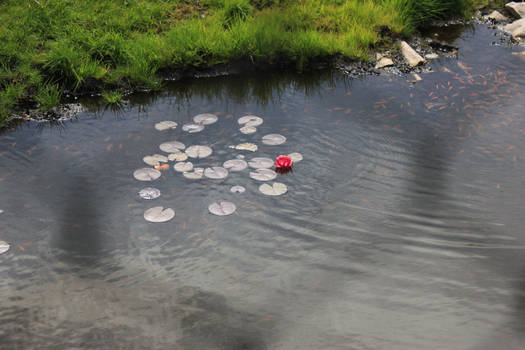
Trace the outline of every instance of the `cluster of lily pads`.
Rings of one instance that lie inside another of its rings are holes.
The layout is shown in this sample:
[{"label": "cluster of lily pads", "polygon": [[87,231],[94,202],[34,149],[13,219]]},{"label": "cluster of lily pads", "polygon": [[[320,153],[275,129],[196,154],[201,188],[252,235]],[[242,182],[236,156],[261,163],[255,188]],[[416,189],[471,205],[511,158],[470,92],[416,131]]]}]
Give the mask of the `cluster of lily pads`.
[{"label": "cluster of lily pads", "polygon": [[[232,172],[241,172],[249,167],[254,170],[248,173],[252,179],[263,182],[272,181],[277,177],[277,173],[272,169],[275,163],[272,159],[264,157],[255,157],[246,161],[244,155],[239,155],[234,159],[226,160],[223,164],[206,168],[194,166],[194,161],[210,156],[214,152],[211,147],[203,145],[192,145],[188,147],[181,142],[175,140],[161,143],[158,149],[167,154],[156,154],[145,156],[142,161],[150,166],[135,170],[133,174],[134,178],[140,181],[153,181],[161,177],[161,170],[166,170],[170,168],[168,162],[174,161],[173,170],[188,179],[195,180],[205,177],[211,179],[224,179]],[[193,123],[183,124],[182,130],[189,133],[196,133],[204,130],[206,126],[218,122],[218,116],[207,113],[193,116]],[[144,217],[148,222],[165,222],[171,220],[175,215],[174,209],[158,206],[145,210]],[[239,131],[244,134],[252,134],[257,131],[257,127],[263,123],[263,119],[253,115],[247,115],[238,119]],[[236,210],[236,205],[228,201],[219,201],[209,205],[208,209],[210,213],[221,216],[233,214]],[[287,186],[279,181],[271,184],[265,183],[259,186],[259,191],[265,195],[278,196],[287,192]],[[279,134],[269,134],[262,137],[262,143],[271,146],[280,145],[286,142],[286,137]],[[139,196],[144,199],[151,200],[159,197],[162,193],[157,188],[147,187],[139,191]],[[175,121],[165,121],[155,124],[155,129],[160,131],[176,129],[178,125]],[[255,143],[243,143],[238,145],[229,147],[234,149],[255,152],[259,149]],[[288,155],[295,164],[303,159],[301,154],[296,152]],[[246,189],[242,186],[236,185],[229,190],[234,193],[243,193]]]}]

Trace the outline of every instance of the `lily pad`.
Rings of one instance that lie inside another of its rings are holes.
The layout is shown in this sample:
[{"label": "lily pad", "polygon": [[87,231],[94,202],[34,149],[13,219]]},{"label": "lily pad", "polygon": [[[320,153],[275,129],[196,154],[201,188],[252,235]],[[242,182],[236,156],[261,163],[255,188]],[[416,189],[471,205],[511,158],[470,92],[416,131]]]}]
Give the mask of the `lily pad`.
[{"label": "lily pad", "polygon": [[185,152],[189,157],[194,158],[204,158],[210,156],[213,152],[211,148],[207,146],[198,145],[194,145],[187,148]]},{"label": "lily pad", "polygon": [[151,166],[156,166],[160,165],[161,162],[167,162],[168,160],[168,158],[162,155],[158,154],[156,154],[149,156],[145,156],[143,159],[143,161],[147,164]]},{"label": "lily pad", "polygon": [[2,254],[6,252],[10,249],[10,245],[6,242],[4,241],[0,241],[0,254]]},{"label": "lily pad", "polygon": [[183,176],[189,179],[200,179],[203,177],[204,173],[204,168],[194,168],[192,172],[185,172],[184,171]]},{"label": "lily pad", "polygon": [[158,207],[154,207],[149,209],[144,212],[144,219],[150,222],[157,223],[166,222],[170,220],[175,216],[175,211],[174,213],[173,209],[169,208],[164,209],[164,207],[160,206]]},{"label": "lily pad", "polygon": [[263,144],[268,145],[279,145],[284,143],[285,141],[286,143],[286,137],[282,136],[284,135],[276,134],[269,134],[264,136],[263,136],[262,140]]},{"label": "lily pad", "polygon": [[225,201],[220,201],[218,202],[212,203],[208,208],[210,212],[211,213],[215,215],[222,216],[230,215],[234,213],[236,209],[236,205],[233,203]]},{"label": "lily pad", "polygon": [[176,153],[181,151],[185,149],[185,145],[182,143],[178,141],[170,141],[168,142],[162,143],[159,147],[163,152],[170,153]]},{"label": "lily pad", "polygon": [[157,179],[161,176],[161,172],[155,169],[149,168],[143,168],[136,170],[133,174],[134,178],[140,181],[152,181]]},{"label": "lily pad", "polygon": [[218,118],[216,115],[208,113],[204,113],[206,114],[199,114],[193,117],[193,120],[196,124],[209,125],[214,123],[217,122]]},{"label": "lily pad", "polygon": [[257,128],[255,127],[249,126],[245,126],[241,128],[240,127],[239,131],[244,134],[252,134],[256,132],[257,130]]},{"label": "lily pad", "polygon": [[234,160],[229,160],[223,163],[223,167],[229,170],[230,171],[241,171],[247,168],[248,164],[247,162],[241,159],[232,159]]},{"label": "lily pad", "polygon": [[297,163],[303,160],[303,158],[302,154],[297,152],[294,152],[287,155],[291,158],[291,159],[293,163]]},{"label": "lily pad", "polygon": [[258,146],[252,143],[242,143],[244,144],[240,144],[236,146],[235,145],[235,149],[240,150],[245,150],[255,152],[258,150]]},{"label": "lily pad", "polygon": [[249,166],[256,169],[266,168],[270,168],[274,165],[274,161],[272,159],[264,157],[256,157],[251,159],[248,163]]},{"label": "lily pad", "polygon": [[171,161],[175,161],[179,162],[187,160],[188,156],[185,153],[181,152],[175,152],[177,153],[172,153],[168,155],[168,160]]},{"label": "lily pad", "polygon": [[237,185],[238,186],[235,186],[231,187],[230,191],[234,193],[244,193],[246,189],[245,188],[245,187]]},{"label": "lily pad", "polygon": [[222,167],[209,167],[204,170],[204,175],[209,178],[214,179],[223,179],[227,177],[228,175],[228,170]]},{"label": "lily pad", "polygon": [[270,169],[266,169],[262,168],[250,173],[249,176],[254,179],[260,181],[268,181],[272,180],[276,178],[277,174],[276,172]]},{"label": "lily pad", "polygon": [[201,131],[204,129],[204,125],[200,124],[196,124],[191,123],[183,125],[182,130],[187,132],[190,133],[196,133]]},{"label": "lily pad", "polygon": [[278,196],[283,194],[287,192],[287,187],[284,183],[275,182],[271,185],[267,184],[262,184],[259,188],[260,192],[261,192],[266,195],[273,196]]},{"label": "lily pad", "polygon": [[180,172],[189,172],[193,170],[193,163],[191,162],[176,162],[173,167],[175,171]]},{"label": "lily pad", "polygon": [[141,198],[149,200],[157,198],[161,195],[161,191],[156,188],[148,187],[143,189],[138,193]]},{"label": "lily pad", "polygon": [[263,123],[263,119],[257,116],[253,115],[246,115],[248,116],[244,116],[238,119],[238,124],[243,125],[249,127],[255,127],[260,125]]},{"label": "lily pad", "polygon": [[176,128],[178,124],[176,122],[172,121],[163,121],[155,124],[155,129],[159,131],[162,131],[170,129],[174,129]]}]

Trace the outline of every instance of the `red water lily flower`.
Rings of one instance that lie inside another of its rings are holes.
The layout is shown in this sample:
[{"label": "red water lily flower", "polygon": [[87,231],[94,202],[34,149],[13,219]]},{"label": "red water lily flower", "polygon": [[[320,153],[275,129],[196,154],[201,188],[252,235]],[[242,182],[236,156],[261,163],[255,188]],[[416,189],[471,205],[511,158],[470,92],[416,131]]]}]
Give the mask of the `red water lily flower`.
[{"label": "red water lily flower", "polygon": [[292,167],[293,163],[290,157],[289,156],[281,155],[275,159],[275,163],[274,165],[276,168],[287,169]]}]

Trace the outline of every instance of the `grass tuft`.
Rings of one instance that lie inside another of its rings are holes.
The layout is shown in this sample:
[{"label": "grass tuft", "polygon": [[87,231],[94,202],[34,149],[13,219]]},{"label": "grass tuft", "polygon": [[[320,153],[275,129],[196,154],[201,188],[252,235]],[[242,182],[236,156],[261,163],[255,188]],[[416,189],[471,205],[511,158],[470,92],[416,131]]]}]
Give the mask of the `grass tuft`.
[{"label": "grass tuft", "polygon": [[107,91],[102,93],[102,96],[105,102],[110,105],[121,105],[123,102],[123,94],[116,90],[114,91]]}]

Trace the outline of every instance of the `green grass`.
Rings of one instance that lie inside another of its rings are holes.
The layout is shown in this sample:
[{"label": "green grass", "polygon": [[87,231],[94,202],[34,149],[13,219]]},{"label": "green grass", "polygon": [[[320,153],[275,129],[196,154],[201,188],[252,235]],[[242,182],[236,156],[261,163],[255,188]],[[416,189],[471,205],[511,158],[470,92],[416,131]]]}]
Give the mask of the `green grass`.
[{"label": "green grass", "polygon": [[102,93],[102,97],[107,104],[114,105],[119,105],[123,103],[122,98],[123,100],[123,96],[121,92],[117,91],[109,91]]},{"label": "green grass", "polygon": [[104,0],[1,0],[0,5],[0,121],[23,103],[32,103],[42,108],[50,108],[60,102],[62,92],[110,91],[139,88],[159,89],[162,85],[158,72],[164,69],[204,68],[238,59],[269,63],[285,60],[302,69],[313,59],[339,55],[349,58],[366,60],[372,47],[380,41],[379,28],[384,25],[403,36],[410,35],[416,27],[431,18],[438,18],[466,10],[468,1],[483,0]]}]

